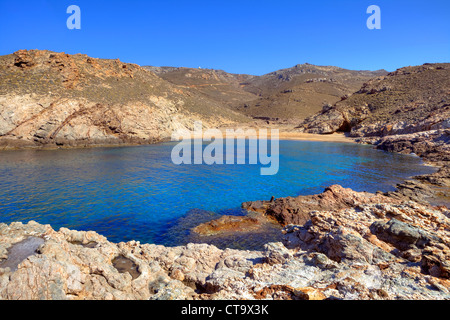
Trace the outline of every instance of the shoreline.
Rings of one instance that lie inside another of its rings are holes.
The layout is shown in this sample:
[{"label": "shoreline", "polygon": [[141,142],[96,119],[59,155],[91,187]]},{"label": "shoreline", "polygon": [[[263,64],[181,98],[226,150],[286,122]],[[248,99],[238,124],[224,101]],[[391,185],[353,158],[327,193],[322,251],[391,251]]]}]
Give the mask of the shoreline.
[{"label": "shoreline", "polygon": [[[50,226],[31,221],[26,224],[15,222],[0,225],[0,298],[7,300],[63,300],[243,300],[316,300],[333,299],[346,300],[449,299],[450,286],[447,250],[450,242],[447,229],[435,227],[448,223],[445,210],[395,200],[380,194],[357,192],[336,185],[328,188],[321,195],[305,196],[299,204],[304,211],[317,207],[311,214],[309,224],[293,223],[282,228],[283,239],[279,242],[269,242],[260,250],[220,249],[213,245],[202,243],[193,243],[172,247],[134,241],[115,243],[94,231],[80,231],[64,228],[57,231]],[[411,240],[426,242],[418,247]],[[278,204],[290,206],[291,201],[278,203]],[[260,205],[255,201],[249,205]],[[334,209],[327,208],[331,204]]]},{"label": "shoreline", "polygon": [[[128,147],[137,146],[149,146],[162,143],[171,142],[176,142],[167,137],[168,138],[160,138],[156,139],[152,142],[147,141],[125,142],[91,144],[57,145],[51,144],[35,145],[31,142],[27,142],[19,140],[0,140],[0,152],[5,151],[30,150],[56,150],[79,149],[108,148]],[[303,133],[299,132],[281,131],[280,129],[279,136],[279,140],[311,141],[347,143],[357,143],[354,138],[348,137],[340,133],[327,134],[327,135]],[[202,137],[197,135],[192,135],[192,139],[196,139]],[[225,129],[218,129],[222,131],[225,137]],[[237,138],[241,138],[243,135],[237,135]],[[268,138],[270,138],[270,131],[268,131]],[[11,141],[11,145],[7,143]]]},{"label": "shoreline", "polygon": [[352,143],[357,143],[354,138],[348,137],[344,134],[339,133],[327,134],[328,135],[315,134],[296,132],[291,132],[285,131],[287,132],[280,132],[280,140],[285,140],[308,141],[314,141],[329,142]]}]

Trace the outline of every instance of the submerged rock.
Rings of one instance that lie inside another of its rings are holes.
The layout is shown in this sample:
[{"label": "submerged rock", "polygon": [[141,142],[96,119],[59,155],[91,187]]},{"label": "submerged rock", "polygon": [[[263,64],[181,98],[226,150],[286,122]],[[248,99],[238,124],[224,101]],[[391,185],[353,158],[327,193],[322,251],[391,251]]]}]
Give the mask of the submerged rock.
[{"label": "submerged rock", "polygon": [[201,224],[194,228],[193,231],[201,235],[215,235],[230,232],[249,231],[247,230],[257,229],[260,225],[260,220],[256,218],[248,216],[229,216],[225,215],[215,220]]}]

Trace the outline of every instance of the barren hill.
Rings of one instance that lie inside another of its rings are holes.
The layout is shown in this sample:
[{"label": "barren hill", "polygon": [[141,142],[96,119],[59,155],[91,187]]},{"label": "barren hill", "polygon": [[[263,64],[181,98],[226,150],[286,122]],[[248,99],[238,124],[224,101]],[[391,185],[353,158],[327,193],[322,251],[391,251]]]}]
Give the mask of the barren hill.
[{"label": "barren hill", "polygon": [[220,70],[164,67],[145,67],[157,74],[162,78],[172,83],[200,91],[206,96],[233,109],[247,116],[255,118],[287,120],[297,119],[299,121],[313,114],[321,109],[324,104],[335,103],[343,96],[354,92],[359,89],[364,82],[374,77],[386,74],[385,70],[375,71],[355,71],[329,66],[318,66],[307,64],[303,64],[286,69],[280,70],[261,76],[257,76],[237,74],[230,74]]},{"label": "barren hill", "polygon": [[245,90],[252,92],[257,93],[261,96],[250,103],[238,106],[237,110],[246,114],[254,116],[262,116],[274,118],[291,119],[303,119],[320,110],[325,104],[332,104],[340,100],[341,97],[352,93],[357,90],[366,81],[372,78],[387,73],[383,70],[377,71],[353,71],[331,66],[318,66],[307,64],[301,64],[291,68],[279,70],[256,78],[252,78],[246,83]]},{"label": "barren hill", "polygon": [[113,144],[122,143],[146,143],[163,139],[169,137],[172,131],[179,128],[191,128],[195,120],[202,120],[207,127],[243,120],[241,116],[205,96],[176,85],[162,79],[153,73],[135,64],[124,63],[118,60],[95,59],[81,54],[74,55],[36,50],[22,50],[13,54],[0,57],[0,141],[2,145],[13,146],[72,145]]},{"label": "barren hill", "polygon": [[300,127],[305,131],[311,133],[332,133],[338,131],[350,131],[352,136],[379,136],[411,133],[430,130],[434,128],[450,128],[450,63],[438,63],[419,66],[401,68],[384,76],[378,77],[367,82],[354,94],[347,99],[337,102],[334,106],[326,107],[320,112],[306,119]]},{"label": "barren hill", "polygon": [[257,97],[253,93],[246,91],[241,83],[253,78],[254,76],[242,74],[233,74],[220,70],[208,69],[204,69],[165,67],[158,67],[144,66],[144,68],[153,72],[163,79],[168,81],[192,92],[200,93],[209,99],[213,100],[227,107],[240,104],[244,102],[253,100]]}]

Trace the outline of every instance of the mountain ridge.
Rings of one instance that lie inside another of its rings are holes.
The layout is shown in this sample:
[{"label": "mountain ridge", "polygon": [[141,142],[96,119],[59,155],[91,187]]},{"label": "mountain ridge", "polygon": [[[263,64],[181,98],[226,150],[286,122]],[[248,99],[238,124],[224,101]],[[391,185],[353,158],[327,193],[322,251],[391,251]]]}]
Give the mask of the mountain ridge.
[{"label": "mountain ridge", "polygon": [[[230,96],[225,102],[229,108],[252,118],[260,118],[288,120],[296,119],[300,120],[320,110],[324,104],[337,102],[343,95],[348,95],[359,89],[364,82],[374,77],[387,74],[385,70],[371,71],[357,71],[331,66],[317,66],[309,64],[299,64],[292,67],[274,71],[261,76],[228,73],[222,70],[210,69],[202,69],[179,67],[161,67],[143,66],[162,78],[177,85],[189,84],[194,87],[211,85],[213,91],[209,88],[199,88],[202,92],[211,98],[220,100],[224,96],[217,96],[218,86],[227,91]],[[212,83],[210,78],[216,78]]]}]

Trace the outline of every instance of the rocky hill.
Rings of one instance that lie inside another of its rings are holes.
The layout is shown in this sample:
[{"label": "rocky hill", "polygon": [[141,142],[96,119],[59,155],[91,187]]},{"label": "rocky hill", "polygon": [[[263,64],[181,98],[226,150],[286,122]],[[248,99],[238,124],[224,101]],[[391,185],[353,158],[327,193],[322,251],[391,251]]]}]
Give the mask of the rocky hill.
[{"label": "rocky hill", "polygon": [[242,74],[232,74],[221,70],[207,69],[203,69],[167,67],[158,67],[144,66],[144,68],[153,72],[163,79],[192,92],[198,92],[210,99],[229,107],[250,101],[256,98],[255,94],[245,91],[244,87],[241,83],[253,78],[254,76]]},{"label": "rocky hill", "polygon": [[344,96],[349,95],[359,89],[362,84],[370,79],[388,73],[384,70],[374,71],[356,71],[344,69],[332,66],[318,66],[305,63],[297,65],[291,68],[279,70],[259,77],[250,78],[247,82],[243,83],[245,90],[256,94],[260,97],[249,103],[238,105],[236,109],[237,110],[251,116],[262,116],[271,118],[292,119],[303,119],[313,114],[322,109],[323,105],[332,104],[340,100]]},{"label": "rocky hill", "polygon": [[242,121],[242,117],[219,103],[197,92],[193,92],[164,80],[153,73],[137,65],[114,60],[95,59],[81,54],[74,55],[36,50],[22,50],[13,54],[0,57],[0,144],[9,147],[32,146],[76,146],[129,143],[148,143],[170,137],[173,130],[180,128],[192,128],[194,120],[202,120],[205,126],[216,126],[220,124]]},{"label": "rocky hill", "polygon": [[350,94],[359,89],[364,82],[374,77],[386,74],[385,70],[375,71],[355,71],[329,66],[318,66],[307,64],[303,64],[286,69],[280,70],[261,76],[256,76],[241,74],[230,74],[221,70],[163,67],[145,67],[171,83],[199,91],[209,98],[225,104],[229,108],[252,118],[275,121],[296,119],[299,121],[313,114],[321,109],[324,104],[337,102],[342,96]]},{"label": "rocky hill", "polygon": [[306,119],[300,126],[304,131],[311,133],[332,133],[338,131],[350,132],[351,136],[357,137],[380,136],[411,133],[450,127],[449,119],[450,111],[450,64],[446,63],[439,64],[427,64],[420,66],[402,68],[385,76],[381,76],[368,81],[355,93],[331,106],[327,106],[320,112]]},{"label": "rocky hill", "polygon": [[174,129],[191,128],[195,120],[202,120],[205,127],[213,127],[231,125],[256,125],[261,121],[273,120],[298,121],[316,112],[325,103],[332,103],[356,90],[365,81],[385,72],[353,71],[332,67],[321,67],[306,64],[260,76],[227,73],[221,70],[161,67],[142,67],[117,60],[97,59],[81,54],[72,55],[42,50],[21,50],[12,54],[0,57],[0,147],[5,148],[47,146],[74,146],[105,145],[129,143],[149,143],[169,138]]}]

